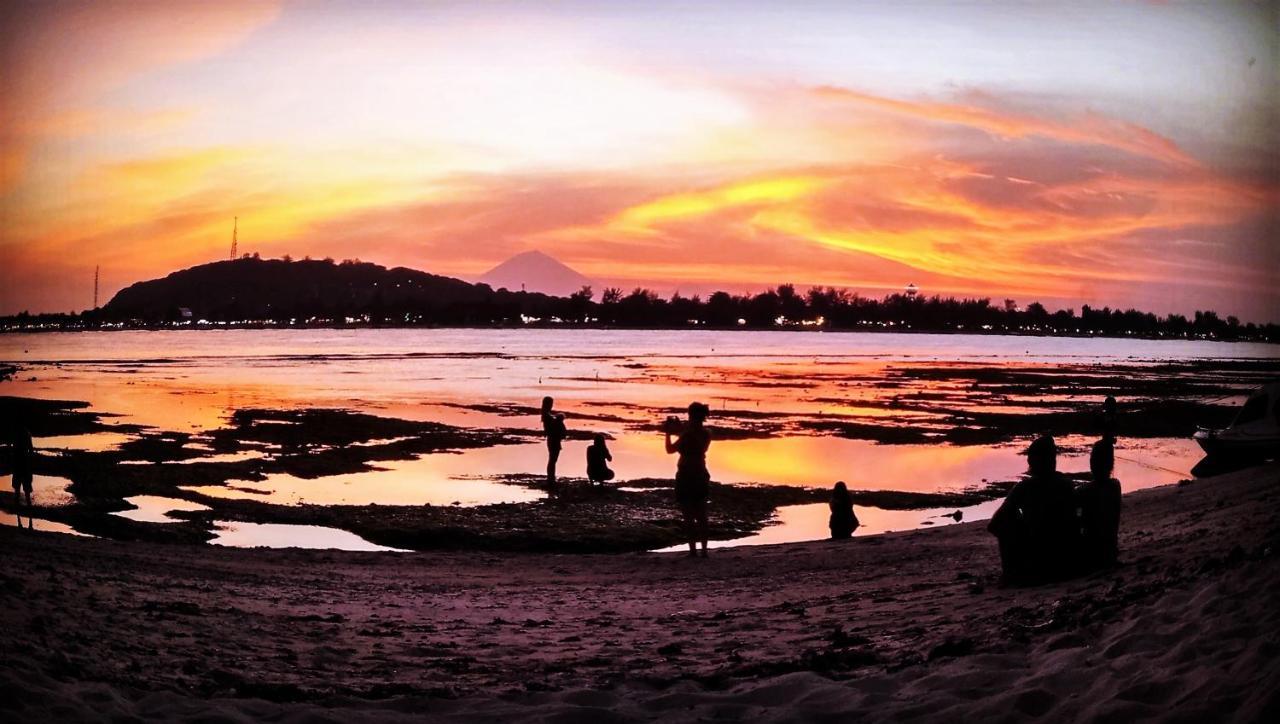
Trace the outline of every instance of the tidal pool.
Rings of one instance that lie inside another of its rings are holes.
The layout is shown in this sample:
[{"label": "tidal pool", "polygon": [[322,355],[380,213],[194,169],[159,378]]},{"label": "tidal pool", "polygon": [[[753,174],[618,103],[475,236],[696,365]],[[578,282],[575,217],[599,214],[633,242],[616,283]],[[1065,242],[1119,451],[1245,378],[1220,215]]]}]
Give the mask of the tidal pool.
[{"label": "tidal pool", "polygon": [[177,522],[181,520],[172,517],[167,514],[174,511],[200,511],[209,510],[208,506],[190,501],[162,496],[144,495],[125,498],[125,502],[135,506],[134,509],[114,512],[118,516],[140,522],[165,523]]},{"label": "tidal pool", "polygon": [[[707,461],[714,479],[727,483],[764,483],[828,488],[839,479],[855,489],[925,492],[954,491],[1017,478],[1025,466],[1026,431],[1015,441],[981,445],[904,444],[839,436],[840,424],[851,423],[876,432],[938,432],[953,426],[957,414],[996,412],[1016,416],[1097,405],[1102,396],[1083,380],[1111,384],[1103,366],[1159,370],[1171,361],[1273,360],[1280,356],[1277,346],[1196,341],[864,333],[530,329],[319,329],[102,332],[0,336],[0,364],[18,364],[22,374],[0,384],[0,394],[88,402],[92,411],[116,415],[111,421],[191,434],[198,450],[208,432],[226,427],[236,409],[328,408],[528,435],[530,442],[425,455],[413,460],[371,462],[373,471],[306,479],[276,472],[263,481],[191,487],[204,495],[289,504],[476,505],[538,501],[542,492],[502,482],[512,475],[542,475],[547,457],[535,409],[544,395],[554,396],[573,433],[609,435],[618,485],[642,478],[671,479],[676,459],[666,454],[657,424],[695,399],[712,405],[711,424],[727,428],[711,447]],[[1187,478],[1201,454],[1189,439],[1121,437],[1115,474],[1127,491]],[[785,509],[760,538],[796,540],[826,537],[818,512]],[[40,450],[111,451],[131,436],[110,432],[36,439]],[[866,511],[862,532],[923,526],[929,511]],[[1060,435],[1062,471],[1084,472],[1092,437]],[[253,447],[183,462],[237,464],[274,459],[279,450]],[[572,438],[565,442],[558,473],[584,476],[586,441]],[[1226,368],[1200,373],[1198,385],[1224,380],[1243,390],[1260,379]],[[37,479],[36,498],[70,500],[65,485]],[[385,437],[351,443],[360,451],[406,441]],[[1019,385],[998,379],[1002,370],[1026,370]],[[1140,403],[1140,396],[1120,394],[1122,406]],[[1149,385],[1147,396],[1166,395],[1161,385]],[[955,374],[978,369],[972,380]]]},{"label": "tidal pool", "polygon": [[398,549],[373,544],[354,534],[343,530],[318,526],[281,524],[268,524],[219,521],[214,523],[216,536],[208,542],[215,545],[245,548],[265,547],[274,548],[330,549],[352,551],[377,551],[392,552]]}]

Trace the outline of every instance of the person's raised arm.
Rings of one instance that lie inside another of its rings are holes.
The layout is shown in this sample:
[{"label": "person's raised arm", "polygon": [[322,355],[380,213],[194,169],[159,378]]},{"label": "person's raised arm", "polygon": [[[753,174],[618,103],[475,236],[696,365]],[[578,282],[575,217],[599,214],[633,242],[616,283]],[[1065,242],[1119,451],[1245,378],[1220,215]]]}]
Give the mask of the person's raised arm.
[{"label": "person's raised arm", "polygon": [[678,450],[678,439],[673,443],[671,431],[669,430],[665,430],[665,447],[667,454],[675,454]]}]

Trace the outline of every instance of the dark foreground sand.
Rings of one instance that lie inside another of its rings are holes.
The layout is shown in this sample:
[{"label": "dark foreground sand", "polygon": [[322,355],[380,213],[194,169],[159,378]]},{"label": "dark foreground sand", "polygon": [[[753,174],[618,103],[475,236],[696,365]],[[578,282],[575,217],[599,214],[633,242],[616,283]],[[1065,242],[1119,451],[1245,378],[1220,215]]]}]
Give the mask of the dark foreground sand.
[{"label": "dark foreground sand", "polygon": [[650,554],[598,556],[441,553],[395,554],[243,550],[80,539],[0,530],[0,627],[6,640],[0,655],[0,720],[152,719],[202,721],[473,720],[597,721],[742,719],[761,720],[1079,720],[1278,721],[1280,706],[1280,464],[1126,496],[1121,569],[1035,590],[996,586],[996,549],[980,523],[855,540],[717,551],[709,561]]}]

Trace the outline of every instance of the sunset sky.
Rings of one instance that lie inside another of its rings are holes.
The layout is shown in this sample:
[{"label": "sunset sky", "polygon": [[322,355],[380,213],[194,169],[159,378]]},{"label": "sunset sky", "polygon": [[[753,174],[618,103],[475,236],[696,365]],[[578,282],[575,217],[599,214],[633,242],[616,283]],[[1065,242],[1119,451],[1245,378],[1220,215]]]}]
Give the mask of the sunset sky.
[{"label": "sunset sky", "polygon": [[876,296],[914,282],[927,292],[1145,308],[1159,312],[1212,308],[1253,321],[1280,321],[1280,29],[1276,3],[1105,3],[739,2],[669,3],[5,2],[0,3],[0,314],[89,308],[94,265],[102,265],[102,301],[129,283],[228,255],[233,216],[240,216],[240,250],[274,256],[353,258],[472,278],[521,250],[541,249],[603,283],[671,291],[754,290],[782,282],[846,286]]}]

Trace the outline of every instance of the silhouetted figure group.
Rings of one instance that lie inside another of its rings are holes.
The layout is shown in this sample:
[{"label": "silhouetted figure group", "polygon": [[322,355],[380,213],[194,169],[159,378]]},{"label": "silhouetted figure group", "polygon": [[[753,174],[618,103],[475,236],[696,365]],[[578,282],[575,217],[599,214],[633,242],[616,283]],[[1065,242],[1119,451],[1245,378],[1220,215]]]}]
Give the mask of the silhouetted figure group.
[{"label": "silhouetted figure group", "polygon": [[[1030,584],[1060,579],[1085,571],[1112,565],[1117,561],[1121,484],[1112,477],[1116,434],[1117,404],[1112,396],[1103,402],[1099,425],[1103,436],[1091,447],[1089,480],[1077,488],[1057,470],[1058,449],[1053,437],[1046,435],[1033,441],[1026,452],[1029,473],[1014,486],[990,520],[988,530],[997,538],[1004,577],[1009,583]],[[674,485],[675,498],[681,514],[690,556],[707,555],[709,534],[708,501],[711,479],[706,460],[712,437],[705,423],[710,411],[705,403],[690,403],[685,423],[673,416],[667,418],[663,426],[666,453],[678,455]],[[548,450],[547,487],[554,492],[557,462],[567,433],[564,415],[555,411],[553,397],[543,397],[541,419]],[[850,539],[860,523],[853,509],[852,495],[842,480],[834,485],[829,499],[831,540]],[[605,434],[595,433],[586,451],[587,479],[595,486],[615,478]],[[15,491],[20,479],[15,475]]]},{"label": "silhouetted figure group", "polygon": [[[547,396],[542,399],[541,421],[548,451],[548,460],[546,470],[546,485],[549,491],[554,491],[556,486],[556,470],[564,439],[567,435],[567,428],[564,414],[554,411],[554,398]],[[615,474],[607,464],[613,459],[603,434],[598,433],[593,436],[593,441],[586,453],[588,479],[596,485],[614,479]]]},{"label": "silhouetted figure group", "polygon": [[1119,482],[1112,478],[1114,463],[1114,441],[1107,436],[1093,444],[1090,457],[1091,479],[1077,489],[1056,469],[1057,449],[1054,439],[1046,435],[1035,440],[1027,450],[1028,475],[1012,489],[989,523],[988,530],[997,537],[1004,581],[1016,584],[1033,584],[1062,579],[1087,571],[1115,564],[1117,557],[1121,491]]},{"label": "silhouetted figure group", "polygon": [[[668,417],[664,425],[665,447],[668,454],[678,454],[674,493],[683,519],[690,556],[697,555],[699,542],[703,558],[708,554],[708,502],[710,475],[705,461],[711,440],[710,432],[704,425],[711,409],[700,401],[689,404],[687,422],[683,424],[675,417]],[[551,494],[555,493],[557,464],[567,432],[564,415],[554,410],[554,399],[548,395],[542,399],[541,420],[548,451],[546,485]],[[614,479],[616,473],[609,467],[612,457],[603,434],[595,433],[586,452],[587,478],[595,486]]]}]

